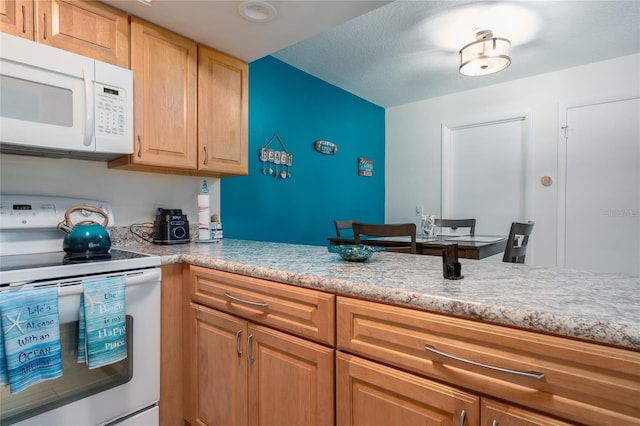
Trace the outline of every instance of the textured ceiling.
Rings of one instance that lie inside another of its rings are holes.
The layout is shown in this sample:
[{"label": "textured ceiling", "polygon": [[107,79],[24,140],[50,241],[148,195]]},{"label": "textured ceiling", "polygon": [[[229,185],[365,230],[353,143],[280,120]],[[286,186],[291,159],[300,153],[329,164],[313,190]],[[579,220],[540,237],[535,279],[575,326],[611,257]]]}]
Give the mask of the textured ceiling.
[{"label": "textured ceiling", "polygon": [[[272,56],[381,106],[389,107],[589,63],[640,52],[640,1],[525,1],[511,2],[405,1],[399,0],[277,52]],[[496,36],[511,39],[512,65],[498,74],[479,77],[466,77],[458,73],[459,49],[475,39],[475,28],[491,28]]]},{"label": "textured ceiling", "polygon": [[[375,1],[272,1],[278,10],[277,18],[267,23],[252,23],[244,20],[236,13],[239,2],[227,1],[154,0],[151,8],[133,0],[104,0],[104,2],[175,31],[249,62],[269,54],[297,68],[383,107],[398,105],[589,63],[640,52],[640,0],[543,0],[502,2],[484,1],[397,0],[393,2]],[[458,74],[459,48],[475,39],[475,29],[492,29],[496,36],[511,39],[512,65],[500,73],[481,77],[466,77]]]},{"label": "textured ceiling", "polygon": [[237,11],[241,1],[199,0],[152,0],[150,7],[137,0],[99,0],[102,2],[168,29],[245,61],[250,62],[319,33],[390,2],[377,0],[337,1],[315,0],[289,1],[269,1],[277,10],[277,17],[269,22],[257,23],[243,19]]}]

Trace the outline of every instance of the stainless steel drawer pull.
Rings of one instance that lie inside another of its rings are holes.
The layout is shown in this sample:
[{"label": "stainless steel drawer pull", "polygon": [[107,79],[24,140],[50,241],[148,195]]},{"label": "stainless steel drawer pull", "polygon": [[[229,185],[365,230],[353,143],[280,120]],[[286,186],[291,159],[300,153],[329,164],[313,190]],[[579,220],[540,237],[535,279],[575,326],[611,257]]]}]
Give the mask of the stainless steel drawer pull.
[{"label": "stainless steel drawer pull", "polygon": [[494,419],[492,422],[492,426],[498,426],[498,421]]},{"label": "stainless steel drawer pull", "polygon": [[466,411],[464,410],[462,410],[459,420],[459,426],[464,426],[464,425],[466,418]]},{"label": "stainless steel drawer pull", "polygon": [[236,334],[236,341],[235,339],[237,357],[240,358],[242,357],[242,353],[240,349],[240,342],[241,338],[242,330],[238,330]]},{"label": "stainless steel drawer pull", "polygon": [[259,307],[268,308],[268,303],[266,302],[255,302],[238,298],[232,295],[227,292],[224,292],[223,295],[228,299],[241,303]]},{"label": "stainless steel drawer pull", "polygon": [[425,345],[425,350],[429,352],[437,354],[444,357],[456,360],[462,362],[486,368],[498,371],[516,375],[534,379],[539,380],[544,379],[544,373],[536,372],[526,372],[515,370],[508,369],[488,364],[482,363],[464,358],[441,351],[437,349],[431,345]]}]

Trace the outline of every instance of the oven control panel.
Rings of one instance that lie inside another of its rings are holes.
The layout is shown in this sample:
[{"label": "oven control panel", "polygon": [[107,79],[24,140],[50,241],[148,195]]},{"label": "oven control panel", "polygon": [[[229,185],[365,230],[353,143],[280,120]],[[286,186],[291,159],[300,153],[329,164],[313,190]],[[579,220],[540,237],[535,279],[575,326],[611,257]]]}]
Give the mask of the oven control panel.
[{"label": "oven control panel", "polygon": [[[17,229],[29,229],[56,228],[59,222],[64,220],[66,211],[72,207],[85,205],[97,207],[104,211],[109,219],[109,224],[113,224],[113,214],[111,206],[107,203],[99,201],[64,197],[56,197],[25,195],[1,195],[0,200],[0,230]],[[104,218],[99,214],[83,210],[79,210],[73,213],[72,220],[75,224],[80,221],[87,220],[103,223]]]}]

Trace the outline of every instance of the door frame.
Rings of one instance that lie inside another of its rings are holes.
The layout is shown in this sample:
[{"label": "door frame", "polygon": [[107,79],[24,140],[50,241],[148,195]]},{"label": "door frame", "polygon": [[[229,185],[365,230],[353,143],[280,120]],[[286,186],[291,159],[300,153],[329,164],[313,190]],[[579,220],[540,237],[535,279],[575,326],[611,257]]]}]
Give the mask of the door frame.
[{"label": "door frame", "polygon": [[[523,148],[523,153],[524,157],[522,161],[523,171],[523,181],[521,189],[521,214],[524,216],[518,219],[522,221],[529,220],[533,220],[533,200],[534,186],[533,169],[532,128],[532,115],[529,111],[524,113],[516,113],[489,119],[470,120],[462,123],[441,124],[441,202],[440,217],[446,217],[449,211],[448,204],[448,195],[450,190],[447,177],[449,172],[447,165],[450,157],[451,137],[451,132],[456,130],[475,127],[498,124],[516,121],[524,121]],[[530,244],[526,259],[527,264],[533,264],[535,237]],[[508,233],[508,225],[505,229],[505,237]]]},{"label": "door frame", "polygon": [[556,255],[556,266],[564,268],[566,265],[566,191],[567,169],[567,146],[568,126],[567,121],[569,109],[608,103],[618,102],[640,98],[640,94],[622,94],[615,96],[585,98],[559,103],[558,113],[557,176],[557,206]]}]

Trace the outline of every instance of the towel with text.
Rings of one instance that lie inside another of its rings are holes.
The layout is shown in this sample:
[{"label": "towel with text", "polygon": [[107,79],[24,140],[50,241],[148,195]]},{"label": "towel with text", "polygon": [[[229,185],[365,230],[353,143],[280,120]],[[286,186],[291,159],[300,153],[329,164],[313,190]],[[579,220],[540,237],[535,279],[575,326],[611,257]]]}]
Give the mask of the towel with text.
[{"label": "towel with text", "polygon": [[17,393],[34,384],[62,376],[62,361],[60,339],[60,332],[58,298],[58,288],[33,289],[11,292],[0,293],[0,321],[1,325],[0,342],[0,384],[9,384],[11,393]]},{"label": "towel with text", "polygon": [[101,367],[127,358],[127,340],[125,298],[126,282],[124,276],[104,279],[83,281],[83,294],[81,298],[78,349],[78,362],[87,362],[89,369]]}]

